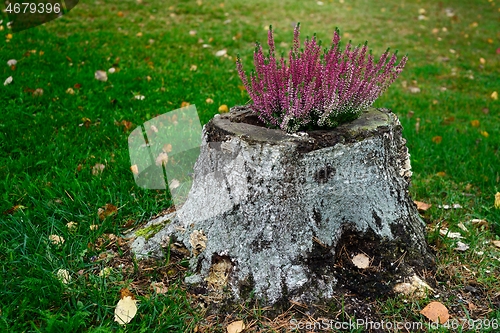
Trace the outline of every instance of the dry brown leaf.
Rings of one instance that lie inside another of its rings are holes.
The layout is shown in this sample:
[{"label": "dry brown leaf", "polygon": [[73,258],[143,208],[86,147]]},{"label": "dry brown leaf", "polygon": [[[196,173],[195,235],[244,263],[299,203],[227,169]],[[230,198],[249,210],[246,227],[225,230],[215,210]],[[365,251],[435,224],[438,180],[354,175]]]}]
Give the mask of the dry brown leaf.
[{"label": "dry brown leaf", "polygon": [[155,164],[158,166],[166,165],[168,162],[168,154],[164,152],[161,152],[157,157],[155,161]]},{"label": "dry brown leaf", "polygon": [[420,211],[426,211],[431,207],[433,206],[430,204],[426,204],[428,203],[418,201],[414,201],[414,202],[417,206],[417,209]]},{"label": "dry brown leaf", "polygon": [[364,269],[369,267],[370,265],[370,261],[369,257],[362,253],[358,254],[352,258],[352,261],[355,266],[361,269]]},{"label": "dry brown leaf", "polygon": [[21,210],[26,208],[25,206],[21,205],[15,205],[15,206],[3,212],[4,215],[10,215],[17,211],[17,210]]},{"label": "dry brown leaf", "polygon": [[472,219],[470,222],[474,225],[479,227],[483,226],[488,227],[488,222],[486,220],[482,219]]},{"label": "dry brown leaf", "polygon": [[227,333],[238,333],[242,332],[245,328],[245,326],[244,322],[240,320],[241,321],[235,321],[229,324],[226,329],[227,329]]},{"label": "dry brown leaf", "polygon": [[134,175],[138,175],[139,173],[138,166],[135,164],[131,166],[130,169]]},{"label": "dry brown leaf", "polygon": [[440,144],[442,141],[442,137],[440,136],[435,136],[432,138],[432,142],[437,143],[435,144]]},{"label": "dry brown leaf", "polygon": [[477,306],[471,302],[468,302],[468,307],[470,311],[472,311],[477,309]]},{"label": "dry brown leaf", "polygon": [[117,207],[111,204],[106,204],[103,208],[99,208],[98,211],[98,215],[100,220],[103,220],[109,216],[113,215],[113,214],[117,213],[118,210]]},{"label": "dry brown leaf", "polygon": [[158,294],[165,294],[168,290],[167,286],[162,282],[152,282],[151,284],[151,288]]},{"label": "dry brown leaf", "polygon": [[429,303],[420,313],[433,322],[438,322],[438,320],[440,324],[443,324],[447,322],[449,318],[449,314],[448,309],[441,303],[436,301],[432,301],[434,302]]},{"label": "dry brown leaf", "polygon": [[435,174],[440,177],[442,177],[446,176],[446,173],[442,171],[438,172]]},{"label": "dry brown leaf", "polygon": [[500,248],[500,241],[498,240],[493,240],[492,243],[498,248]]}]

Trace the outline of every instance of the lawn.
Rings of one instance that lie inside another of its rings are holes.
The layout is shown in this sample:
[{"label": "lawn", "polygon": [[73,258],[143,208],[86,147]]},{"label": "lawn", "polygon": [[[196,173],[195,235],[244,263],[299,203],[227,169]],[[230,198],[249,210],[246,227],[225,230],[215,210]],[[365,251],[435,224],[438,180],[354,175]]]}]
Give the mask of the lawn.
[{"label": "lawn", "polygon": [[[428,225],[428,241],[438,257],[437,272],[428,277],[436,286],[436,292],[421,300],[394,297],[369,302],[383,320],[426,321],[419,311],[433,299],[447,305],[454,319],[490,319],[500,325],[500,249],[491,241],[500,239],[500,209],[494,208],[495,194],[500,191],[500,29],[500,3],[491,0],[387,1],[352,0],[267,2],[255,0],[239,1],[183,0],[82,1],[62,18],[16,34],[9,30],[5,13],[0,26],[0,83],[12,77],[11,84],[0,84],[0,296],[0,332],[126,331],[162,332],[223,331],[230,320],[243,319],[250,327],[249,331],[271,331],[294,316],[300,317],[300,309],[294,309],[277,319],[267,318],[266,310],[253,305],[242,306],[239,313],[209,318],[183,287],[184,261],[178,258],[160,262],[136,262],[129,253],[122,235],[172,206],[168,191],[144,190],[136,186],[130,167],[127,138],[132,130],[150,119],[190,103],[196,105],[201,122],[206,124],[223,105],[232,106],[249,102],[234,65],[238,53],[247,69],[251,66],[255,40],[266,42],[268,25],[272,24],[278,49],[285,52],[291,47],[293,28],[300,21],[302,36],[316,34],[326,45],[338,26],[344,41],[363,44],[367,39],[376,56],[389,47],[409,56],[408,65],[395,83],[374,105],[392,109],[400,118],[411,155],[414,199],[433,206],[422,214]],[[114,310],[122,288],[128,288],[139,300],[138,315],[124,328],[114,321]],[[462,252],[455,249],[458,240],[438,234],[443,227],[461,234],[469,249]],[[334,305],[322,315],[328,318],[356,318],[349,310]],[[66,285],[56,276],[59,269],[67,270],[72,278]],[[94,78],[97,70],[108,72],[106,82]],[[151,288],[151,282],[163,282],[168,291]],[[62,236],[64,243],[54,244],[50,235]],[[443,327],[427,329],[434,332],[456,332]],[[458,203],[461,208],[443,209]]]}]

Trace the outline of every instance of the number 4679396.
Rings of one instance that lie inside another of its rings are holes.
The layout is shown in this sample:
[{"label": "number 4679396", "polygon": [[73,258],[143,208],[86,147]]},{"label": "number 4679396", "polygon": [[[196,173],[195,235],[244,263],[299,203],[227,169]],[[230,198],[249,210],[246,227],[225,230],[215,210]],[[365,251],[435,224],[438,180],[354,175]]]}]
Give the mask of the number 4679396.
[{"label": "number 4679396", "polygon": [[34,14],[37,13],[41,14],[48,13],[46,14],[54,13],[58,14],[61,12],[61,8],[60,3],[50,4],[52,3],[31,3],[27,2],[25,3],[13,3],[15,4],[9,3],[7,6],[5,11],[10,14],[30,13]]}]

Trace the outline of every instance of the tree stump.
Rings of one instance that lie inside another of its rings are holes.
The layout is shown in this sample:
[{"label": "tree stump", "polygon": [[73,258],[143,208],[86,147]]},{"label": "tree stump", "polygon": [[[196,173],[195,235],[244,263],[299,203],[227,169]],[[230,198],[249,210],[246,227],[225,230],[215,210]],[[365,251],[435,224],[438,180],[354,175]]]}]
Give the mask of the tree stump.
[{"label": "tree stump", "polygon": [[[368,109],[356,120],[330,130],[320,130],[290,135],[280,130],[265,128],[247,107],[234,107],[229,114],[217,115],[204,127],[201,152],[194,168],[193,185],[185,203],[176,212],[149,222],[148,227],[166,225],[148,239],[137,237],[132,248],[138,256],[162,256],[162,249],[174,240],[184,245],[191,253],[191,274],[185,282],[206,287],[211,290],[228,290],[237,299],[246,299],[251,295],[271,305],[285,299],[306,302],[331,299],[338,288],[349,287],[360,294],[369,291],[387,293],[391,285],[432,265],[434,259],[427,246],[424,225],[408,192],[411,176],[409,156],[398,117],[387,109]],[[358,253],[367,254],[372,264],[366,269],[356,267],[350,259]]]}]

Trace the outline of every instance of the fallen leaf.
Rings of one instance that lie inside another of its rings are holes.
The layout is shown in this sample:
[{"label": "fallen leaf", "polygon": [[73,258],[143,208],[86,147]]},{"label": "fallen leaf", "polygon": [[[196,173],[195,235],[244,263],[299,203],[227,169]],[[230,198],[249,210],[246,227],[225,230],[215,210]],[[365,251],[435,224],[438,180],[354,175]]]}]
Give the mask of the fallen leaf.
[{"label": "fallen leaf", "polygon": [[133,319],[137,312],[137,300],[135,300],[133,295],[129,296],[125,296],[120,299],[115,308],[114,312],[115,316],[114,320],[121,325],[125,325],[129,323]]},{"label": "fallen leaf", "polygon": [[188,102],[183,101],[181,104],[181,108],[182,108],[186,107],[190,105],[190,103]]},{"label": "fallen leaf", "polygon": [[107,75],[106,71],[101,70],[97,70],[95,73],[95,79],[100,80],[98,81],[106,82],[108,78]]},{"label": "fallen leaf", "polygon": [[143,35],[143,33],[141,32],[139,32],[135,35],[138,37],[142,37]]},{"label": "fallen leaf", "polygon": [[442,303],[434,301],[434,302],[429,303],[420,313],[433,322],[438,322],[441,324],[443,324],[447,322],[449,318],[449,314],[448,310]]},{"label": "fallen leaf", "polygon": [[219,113],[225,113],[229,112],[228,106],[224,104],[222,105],[218,108]]},{"label": "fallen leaf", "polygon": [[479,120],[472,120],[471,122],[471,126],[475,127],[479,127],[480,123]]},{"label": "fallen leaf", "polygon": [[9,60],[7,62],[8,67],[9,66],[13,66],[17,64],[17,60],[13,59]]},{"label": "fallen leaf", "polygon": [[227,54],[227,50],[225,49],[224,49],[217,51],[215,54],[215,56],[219,57],[223,56]]},{"label": "fallen leaf", "polygon": [[135,164],[131,166],[130,169],[134,175],[138,175],[139,173],[138,166]]},{"label": "fallen leaf", "polygon": [[481,57],[480,60],[480,62],[483,66],[486,62],[486,60],[485,59]]},{"label": "fallen leaf", "polygon": [[416,298],[421,298],[426,296],[427,291],[434,291],[427,283],[420,279],[417,275],[413,275],[410,282],[398,283],[393,288],[394,292],[401,293],[410,296],[412,295],[418,297]]},{"label": "fallen leaf", "polygon": [[500,248],[500,241],[498,240],[493,240],[492,243],[498,248]]},{"label": "fallen leaf", "polygon": [[435,144],[440,144],[442,141],[442,137],[440,136],[435,136],[432,138],[432,142],[437,143]]},{"label": "fallen leaf", "polygon": [[56,274],[56,277],[64,284],[69,284],[71,280],[71,277],[69,273],[66,269],[59,269]]},{"label": "fallen leaf", "polygon": [[442,171],[438,172],[435,174],[440,177],[442,177],[446,176],[446,173]]},{"label": "fallen leaf", "polygon": [[118,208],[112,204],[106,204],[103,208],[99,208],[98,211],[98,215],[100,220],[103,220],[108,217],[118,212]]},{"label": "fallen leaf", "polygon": [[197,69],[197,65],[194,65],[194,64],[190,66],[190,71],[196,71]]},{"label": "fallen leaf", "polygon": [[426,211],[431,207],[433,206],[430,204],[426,204],[428,203],[418,201],[414,201],[414,202],[417,206],[417,209],[420,211]]},{"label": "fallen leaf", "polygon": [[67,223],[66,224],[67,229],[68,227],[68,231],[73,232],[75,232],[78,226],[76,222],[71,221]]},{"label": "fallen leaf", "polygon": [[415,130],[417,134],[419,133],[420,125],[420,118],[417,117],[416,120],[415,126]]},{"label": "fallen leaf", "polygon": [[151,288],[156,292],[154,293],[161,294],[165,294],[168,290],[167,286],[162,282],[152,282],[151,284]]},{"label": "fallen leaf", "polygon": [[245,325],[243,321],[235,321],[231,323],[225,328],[227,329],[227,333],[238,333],[242,332],[245,328]]},{"label": "fallen leaf", "polygon": [[14,77],[10,76],[4,81],[4,86],[9,85],[11,82],[12,84],[13,79],[13,78]]},{"label": "fallen leaf", "polygon": [[489,137],[489,133],[486,131],[480,131],[480,134],[484,137],[486,138]]},{"label": "fallen leaf", "polygon": [[213,104],[214,103],[213,99],[209,98],[207,98],[206,101],[207,104]]},{"label": "fallen leaf", "polygon": [[143,95],[135,95],[134,98],[138,100],[144,100],[145,98],[145,96]]},{"label": "fallen leaf", "polygon": [[108,69],[108,72],[112,74],[116,72],[116,68],[112,67]]},{"label": "fallen leaf", "polygon": [[497,209],[500,209],[500,192],[497,192],[495,195],[494,207]]},{"label": "fallen leaf", "polygon": [[98,163],[96,163],[92,168],[92,175],[98,175],[102,173],[105,168],[105,165]]},{"label": "fallen leaf", "polygon": [[119,11],[117,14],[117,16],[121,17],[125,16],[124,15],[122,11]]},{"label": "fallen leaf", "polygon": [[195,30],[190,30],[189,33],[189,35],[193,36],[197,34],[197,31]]},{"label": "fallen leaf", "polygon": [[72,89],[71,87],[67,89],[66,92],[67,94],[74,95],[75,91],[74,92],[73,87]]},{"label": "fallen leaf", "polygon": [[468,230],[462,222],[460,222],[459,224],[458,222],[458,227],[462,230],[466,232],[468,232]]},{"label": "fallen leaf", "polygon": [[89,227],[90,230],[96,230],[100,227],[99,226],[95,224],[91,224]]},{"label": "fallen leaf", "polygon": [[166,153],[170,153],[172,150],[172,145],[170,144],[164,144],[162,148],[162,150]]},{"label": "fallen leaf", "polygon": [[417,94],[421,92],[421,91],[419,87],[411,86],[409,87],[408,88],[409,92],[415,94]]},{"label": "fallen leaf", "polygon": [[51,244],[58,245],[62,245],[65,241],[66,240],[62,237],[57,235],[49,235],[49,240],[53,243]]},{"label": "fallen leaf", "polygon": [[155,164],[158,166],[166,165],[168,162],[168,154],[164,152],[161,152],[157,157],[155,161]]},{"label": "fallen leaf", "polygon": [[455,250],[463,252],[466,251],[470,248],[468,244],[458,241]]},{"label": "fallen leaf", "polygon": [[21,205],[15,205],[15,206],[3,212],[4,215],[10,215],[17,211],[17,210],[21,210],[26,208],[25,206]]},{"label": "fallen leaf", "polygon": [[459,238],[457,239],[465,238],[458,232],[448,232],[450,231],[446,228],[442,228],[444,229],[440,229],[439,233],[443,236],[449,238]]},{"label": "fallen leaf", "polygon": [[39,88],[38,88],[34,90],[33,95],[34,97],[38,97],[42,96],[44,92],[43,89]]},{"label": "fallen leaf", "polygon": [[491,95],[491,98],[494,100],[498,100],[498,94],[495,90]]},{"label": "fallen leaf", "polygon": [[352,259],[353,264],[358,268],[363,269],[368,268],[370,265],[370,260],[365,254],[361,253],[360,253],[355,256]]},{"label": "fallen leaf", "polygon": [[6,39],[12,39],[13,37],[13,35],[9,33],[9,34],[6,35]]},{"label": "fallen leaf", "polygon": [[472,219],[470,222],[475,226],[481,227],[484,226],[488,227],[488,222],[486,220],[482,219]]},{"label": "fallen leaf", "polygon": [[477,308],[476,304],[475,306],[470,300],[468,303],[468,307],[470,311],[476,310]]},{"label": "fallen leaf", "polygon": [[171,190],[176,188],[180,186],[180,182],[176,179],[172,179],[172,180],[169,185],[169,189],[171,189]]}]

